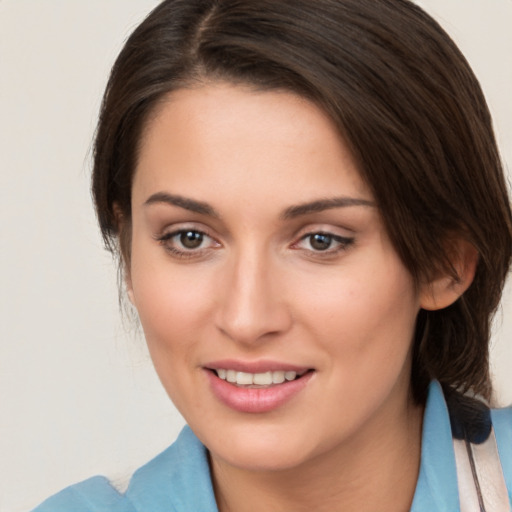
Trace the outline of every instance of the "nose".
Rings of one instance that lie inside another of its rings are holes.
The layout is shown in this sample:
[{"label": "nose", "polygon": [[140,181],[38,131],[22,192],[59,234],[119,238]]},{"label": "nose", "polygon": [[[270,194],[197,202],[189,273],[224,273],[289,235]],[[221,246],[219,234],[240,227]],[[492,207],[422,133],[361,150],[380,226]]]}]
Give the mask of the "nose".
[{"label": "nose", "polygon": [[284,282],[276,265],[272,265],[271,259],[254,253],[250,255],[240,256],[225,265],[230,265],[223,277],[222,290],[220,294],[216,318],[217,327],[229,338],[239,343],[250,345],[276,336],[285,332],[290,328],[292,321],[291,312],[287,303]]}]

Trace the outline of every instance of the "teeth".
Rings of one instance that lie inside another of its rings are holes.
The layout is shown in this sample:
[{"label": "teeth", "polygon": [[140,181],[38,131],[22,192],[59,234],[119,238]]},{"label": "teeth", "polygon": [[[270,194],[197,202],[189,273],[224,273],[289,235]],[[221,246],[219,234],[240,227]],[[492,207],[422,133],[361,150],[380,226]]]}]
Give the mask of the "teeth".
[{"label": "teeth", "polygon": [[242,385],[249,385],[253,384],[253,374],[242,372],[237,372],[236,377],[236,383]]},{"label": "teeth", "polygon": [[284,382],[285,380],[285,372],[283,371],[275,371],[273,372],[272,373],[272,382],[275,384],[280,384]]},{"label": "teeth", "polygon": [[220,378],[234,384],[248,386],[252,385],[263,386],[268,386],[274,384],[280,384],[286,381],[290,381],[295,380],[297,376],[297,372],[293,371],[270,371],[263,373],[256,373],[238,372],[234,370],[217,369],[216,372],[219,378]]},{"label": "teeth", "polygon": [[251,383],[258,385],[268,385],[272,384],[273,381],[272,376],[272,372],[268,372],[264,373],[260,373],[256,374],[252,377],[253,382]]}]

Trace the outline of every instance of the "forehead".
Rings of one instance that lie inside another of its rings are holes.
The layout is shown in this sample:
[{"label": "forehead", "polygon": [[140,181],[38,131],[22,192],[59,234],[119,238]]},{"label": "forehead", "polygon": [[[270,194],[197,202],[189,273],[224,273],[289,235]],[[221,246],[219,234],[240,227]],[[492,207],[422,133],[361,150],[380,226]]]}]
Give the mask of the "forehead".
[{"label": "forehead", "polygon": [[219,83],[195,88],[178,90],[168,95],[148,121],[142,140],[134,182],[133,198],[136,203],[160,189],[168,192],[192,195],[197,199],[210,201],[212,195],[227,193],[268,200],[277,198],[294,203],[336,195],[354,195],[371,200],[371,195],[361,178],[351,153],[330,118],[313,103],[293,93],[281,91],[256,91],[247,87]]}]

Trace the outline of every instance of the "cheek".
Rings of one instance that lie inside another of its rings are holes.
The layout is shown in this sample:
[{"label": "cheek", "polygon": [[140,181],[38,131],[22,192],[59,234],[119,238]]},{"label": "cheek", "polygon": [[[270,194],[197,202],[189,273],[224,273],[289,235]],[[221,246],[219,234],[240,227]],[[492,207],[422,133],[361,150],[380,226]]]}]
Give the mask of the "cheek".
[{"label": "cheek", "polygon": [[153,251],[136,250],[132,254],[131,283],[136,307],[156,368],[161,364],[160,358],[165,358],[169,364],[177,360],[172,355],[183,355],[192,350],[195,341],[201,338],[201,331],[207,328],[206,318],[211,310],[217,285],[210,269],[190,265],[173,263],[165,253],[156,255]]},{"label": "cheek", "polygon": [[165,390],[179,411],[185,412],[191,407],[198,407],[194,381],[199,371],[197,356],[200,341],[206,337],[209,325],[206,319],[211,309],[211,279],[205,279],[205,276],[192,276],[181,268],[177,271],[168,264],[154,267],[145,264],[137,268],[136,260],[133,266],[132,283],[136,306],[152,361],[158,376]]},{"label": "cheek", "polygon": [[363,361],[368,362],[370,366],[395,359],[399,361],[408,354],[412,340],[416,318],[419,308],[419,302],[411,276],[396,258],[381,258],[376,261],[366,263],[360,260],[358,265],[352,265],[339,269],[324,279],[318,277],[302,284],[304,289],[309,290],[308,294],[301,294],[301,316],[308,324],[308,330],[317,333],[317,340],[321,340],[348,365]]},{"label": "cheek", "polygon": [[143,326],[162,334],[171,334],[178,339],[193,325],[198,326],[203,311],[208,308],[208,285],[203,280],[200,285],[192,280],[187,280],[178,274],[169,273],[169,275],[164,275],[160,278],[158,274],[146,275],[141,275],[140,280],[134,279],[134,294],[136,298],[136,304]]},{"label": "cheek", "polygon": [[[327,422],[335,433],[339,427],[340,413],[351,429],[362,424],[391,394],[393,389],[407,389],[410,381],[410,355],[417,314],[419,308],[417,295],[412,279],[402,265],[390,260],[388,264],[365,266],[359,270],[352,267],[350,272],[323,283],[316,281],[316,287],[311,283],[308,289],[315,291],[303,296],[302,313],[310,338],[323,353],[324,385],[325,396],[337,397],[339,415],[333,412],[332,403],[326,406],[331,412],[326,412]],[[353,418],[353,423],[346,418]]]}]

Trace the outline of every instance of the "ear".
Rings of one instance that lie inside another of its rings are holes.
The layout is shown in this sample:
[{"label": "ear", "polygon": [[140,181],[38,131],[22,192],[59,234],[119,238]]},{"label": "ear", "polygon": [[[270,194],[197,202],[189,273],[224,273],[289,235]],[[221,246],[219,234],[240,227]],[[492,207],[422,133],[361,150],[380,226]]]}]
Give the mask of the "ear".
[{"label": "ear", "polygon": [[125,285],[127,295],[130,302],[134,307],[136,306],[135,301],[132,284],[131,283],[131,279],[129,274],[126,268],[125,268],[123,272],[123,274]]},{"label": "ear", "polygon": [[131,222],[128,222],[121,208],[118,203],[113,203],[113,212],[117,228],[118,239],[119,262],[121,274],[125,287],[128,298],[133,306],[135,306],[135,302],[131,278],[130,265],[130,249],[129,245],[131,244]]},{"label": "ear", "polygon": [[478,253],[475,247],[465,240],[459,239],[450,244],[451,248],[449,252],[450,260],[452,266],[456,273],[456,276],[444,273],[423,285],[420,290],[420,308],[427,310],[439,310],[447,307],[454,303],[469,287],[473,281],[475,274],[478,261]]}]

